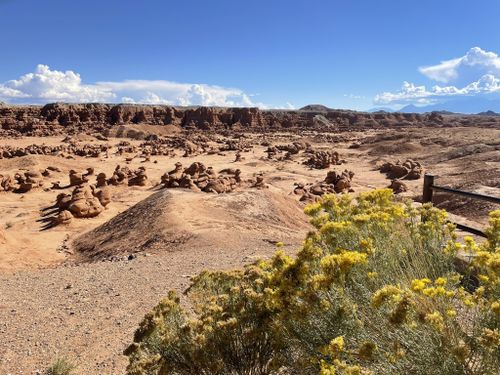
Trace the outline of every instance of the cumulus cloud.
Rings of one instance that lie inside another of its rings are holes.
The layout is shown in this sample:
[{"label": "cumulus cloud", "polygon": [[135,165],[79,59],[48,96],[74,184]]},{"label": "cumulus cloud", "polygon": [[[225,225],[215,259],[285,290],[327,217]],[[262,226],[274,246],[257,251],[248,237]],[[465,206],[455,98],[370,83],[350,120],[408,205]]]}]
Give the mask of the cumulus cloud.
[{"label": "cumulus cloud", "polygon": [[375,96],[374,102],[378,104],[429,104],[459,96],[491,95],[496,93],[500,93],[500,56],[493,52],[485,51],[478,47],[472,48],[462,57],[444,61],[436,65],[419,68],[419,71],[427,77],[438,82],[450,84],[446,86],[438,85],[428,88],[424,85],[415,85],[414,83],[404,82],[401,89],[396,92],[384,92]]},{"label": "cumulus cloud", "polygon": [[52,70],[46,65],[38,65],[33,73],[26,74],[15,80],[8,81],[0,85],[0,97],[7,100],[12,99],[19,101],[36,103],[54,101],[80,102],[103,101],[113,100],[116,96],[108,89],[94,85],[83,85],[80,75],[71,71],[64,72],[60,71]]},{"label": "cumulus cloud", "polygon": [[500,76],[500,56],[493,52],[485,51],[479,47],[473,47],[463,57],[441,62],[440,64],[419,68],[420,72],[429,78],[436,81],[444,83],[453,83],[457,85],[461,85],[478,80],[485,75]]},{"label": "cumulus cloud", "polygon": [[95,85],[104,90],[108,90],[114,93],[124,101],[129,102],[152,104],[167,104],[187,106],[192,105],[217,106],[263,106],[263,103],[254,103],[249,96],[239,89],[221,87],[213,85],[180,83],[161,80],[129,80],[120,82],[99,82]]},{"label": "cumulus cloud", "polygon": [[3,86],[0,85],[0,98],[25,98],[30,96],[18,90],[9,87]]},{"label": "cumulus cloud", "polygon": [[401,89],[396,92],[384,92],[375,96],[374,102],[378,104],[407,104],[411,103],[418,104],[428,104],[458,96],[489,95],[496,93],[500,93],[500,79],[490,74],[481,77],[479,80],[470,83],[466,86],[460,88],[453,86],[442,86],[436,85],[428,90],[425,85],[417,86],[414,83],[404,82]]},{"label": "cumulus cloud", "polygon": [[91,84],[84,84],[79,74],[72,71],[64,71],[51,70],[47,65],[38,65],[34,72],[23,75],[19,79],[8,81],[0,85],[0,100],[16,103],[43,103],[60,101],[65,102],[116,102],[152,104],[219,106],[240,106],[249,107],[254,106],[265,107],[264,103],[256,103],[251,100],[250,96],[239,89],[222,87],[213,85],[183,83],[161,80],[129,80],[117,82],[99,82]]},{"label": "cumulus cloud", "polygon": [[425,86],[417,86],[412,83],[405,81],[402,86],[401,90],[395,93],[389,92],[385,92],[378,94],[375,98],[375,102],[378,104],[398,104],[408,102],[423,101],[427,100],[426,98],[432,94],[427,90]]}]

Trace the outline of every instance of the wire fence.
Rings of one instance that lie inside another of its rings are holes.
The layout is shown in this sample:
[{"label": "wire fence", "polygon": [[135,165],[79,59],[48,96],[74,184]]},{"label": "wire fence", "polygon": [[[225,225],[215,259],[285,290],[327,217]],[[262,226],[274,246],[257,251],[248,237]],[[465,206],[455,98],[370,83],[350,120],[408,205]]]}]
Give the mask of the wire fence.
[{"label": "wire fence", "polygon": [[[462,196],[469,198],[486,201],[491,203],[500,204],[500,198],[494,196],[470,192],[465,191],[437,185],[435,183],[435,175],[427,173],[424,175],[423,194],[422,199],[423,203],[431,202],[432,204],[434,190],[435,191],[443,192],[447,193]],[[457,227],[459,229],[475,234],[479,236],[486,237],[485,233],[482,230],[468,226],[464,224],[458,223],[454,223]]]}]

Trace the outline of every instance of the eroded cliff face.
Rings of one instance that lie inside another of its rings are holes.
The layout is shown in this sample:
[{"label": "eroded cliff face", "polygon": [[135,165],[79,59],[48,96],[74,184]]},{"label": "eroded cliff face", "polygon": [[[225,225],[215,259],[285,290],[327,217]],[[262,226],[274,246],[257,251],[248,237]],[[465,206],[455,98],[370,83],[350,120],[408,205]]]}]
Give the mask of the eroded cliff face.
[{"label": "eroded cliff face", "polygon": [[253,131],[269,131],[289,129],[341,130],[401,126],[455,126],[466,125],[497,126],[500,122],[500,118],[484,116],[445,116],[435,113],[425,114],[403,113],[368,113],[342,110],[306,111],[261,110],[257,108],[186,107],[121,104],[65,104],[55,103],[42,106],[20,106],[0,105],[0,135],[53,135],[66,133],[102,131],[113,126],[129,124],[171,125],[186,129],[216,130],[221,129],[229,129]]}]

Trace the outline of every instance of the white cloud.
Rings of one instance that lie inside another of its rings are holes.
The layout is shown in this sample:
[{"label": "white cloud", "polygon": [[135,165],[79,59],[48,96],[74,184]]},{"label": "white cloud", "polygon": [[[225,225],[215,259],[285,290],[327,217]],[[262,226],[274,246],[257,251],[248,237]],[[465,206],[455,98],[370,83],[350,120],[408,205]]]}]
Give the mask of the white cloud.
[{"label": "white cloud", "polygon": [[15,80],[8,81],[0,85],[0,98],[7,99],[17,99],[23,102],[31,102],[36,103],[54,101],[80,102],[103,101],[113,100],[115,96],[110,90],[92,85],[84,85],[81,81],[80,75],[71,71],[64,72],[60,71],[52,70],[46,65],[38,65],[33,73],[26,74]]},{"label": "white cloud", "polygon": [[476,81],[485,75],[490,74],[496,76],[500,76],[500,56],[493,52],[489,52],[484,50],[479,47],[473,47],[462,57],[444,61],[436,65],[418,68],[420,72],[429,78],[436,81],[446,83],[453,83],[458,85],[462,85],[468,82]]},{"label": "white cloud", "polygon": [[263,104],[252,102],[249,96],[239,89],[227,88],[213,85],[180,83],[161,80],[129,80],[120,82],[98,82],[95,86],[115,93],[125,101],[129,102],[155,104],[192,105],[217,106],[257,106]]},{"label": "white cloud", "polygon": [[72,71],[63,71],[51,70],[47,65],[38,65],[33,73],[28,73],[15,80],[8,81],[0,85],[0,100],[17,103],[44,103],[60,101],[65,102],[117,102],[150,104],[189,105],[244,107],[250,107],[254,106],[265,107],[264,103],[254,103],[248,95],[239,89],[222,87],[213,85],[182,83],[160,80],[129,80],[117,82],[99,82],[92,84],[83,84],[80,75]]},{"label": "white cloud", "polygon": [[23,98],[28,97],[30,96],[18,90],[14,89],[4,86],[0,85],[0,98]]},{"label": "white cloud", "polygon": [[401,91],[394,93],[390,92],[386,92],[379,94],[375,97],[375,103],[380,104],[403,103],[401,102],[412,101],[410,102],[420,101],[421,102],[432,94],[427,90],[425,86],[417,86],[412,83],[405,81],[402,86]]},{"label": "white cloud", "polygon": [[410,103],[423,104],[429,104],[441,100],[456,96],[487,95],[489,94],[500,93],[500,79],[490,74],[488,74],[462,88],[458,88],[454,86],[444,86],[434,85],[431,89],[427,89],[425,85],[419,86],[405,81],[400,91],[396,92],[384,92],[375,96],[374,102],[378,104],[406,104]]},{"label": "white cloud", "polygon": [[467,85],[464,89],[466,93],[491,93],[500,91],[500,74],[498,78],[491,74],[486,74],[478,80]]},{"label": "white cloud", "polygon": [[444,61],[437,65],[419,68],[419,71],[429,78],[436,81],[446,83],[453,83],[452,85],[444,86],[436,85],[429,89],[424,85],[415,85],[414,83],[404,82],[400,91],[396,92],[384,92],[375,96],[374,101],[377,104],[428,104],[458,96],[487,95],[496,93],[500,93],[500,56],[493,52],[487,52],[478,47],[471,48],[463,57],[450,60]]},{"label": "white cloud", "polygon": [[454,79],[458,76],[457,68],[461,61],[461,58],[445,61],[444,61],[437,65],[425,67],[420,67],[419,70],[422,74],[426,75],[429,78],[441,82],[448,82]]}]

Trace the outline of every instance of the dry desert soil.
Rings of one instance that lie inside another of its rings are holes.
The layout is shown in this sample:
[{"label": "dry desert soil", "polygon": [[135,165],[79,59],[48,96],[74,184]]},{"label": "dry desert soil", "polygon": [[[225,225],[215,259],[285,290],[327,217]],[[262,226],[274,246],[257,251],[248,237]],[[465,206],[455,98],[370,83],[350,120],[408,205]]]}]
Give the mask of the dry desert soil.
[{"label": "dry desert soil", "polygon": [[[2,149],[24,148],[33,145],[56,151],[7,156],[0,159],[0,181],[10,175],[14,190],[0,192],[0,374],[40,374],[57,358],[66,357],[77,365],[75,374],[123,374],[128,362],[122,351],[131,341],[134,331],[145,314],[172,288],[182,292],[189,284],[190,277],[205,269],[231,269],[272,254],[278,241],[284,242],[286,251],[294,253],[310,228],[303,210],[305,204],[329,189],[357,193],[376,188],[388,187],[392,180],[378,169],[387,162],[400,165],[409,159],[422,165],[415,179],[401,179],[408,190],[397,195],[419,200],[422,192],[423,170],[435,174],[439,184],[498,196],[500,183],[500,128],[466,126],[444,127],[412,127],[323,132],[309,131],[258,133],[173,132],[159,135],[157,127],[134,125],[152,140],[124,138],[115,133],[107,137],[93,135],[7,136],[0,140]],[[82,194],[95,201],[90,187],[99,173],[106,173],[108,204],[94,217],[75,217],[63,223],[57,217],[62,207],[55,205],[58,195],[63,194],[75,201],[75,186],[70,186],[69,170],[74,170],[79,178],[88,173]],[[494,208],[493,204],[437,194],[434,202],[463,220],[481,228],[486,223],[488,211]],[[182,163],[181,171],[196,162],[197,172],[178,186],[173,174],[166,180],[163,174],[174,170],[177,162]],[[326,168],[317,169],[303,163],[315,155],[321,160],[321,150],[327,158],[337,151],[338,158]],[[28,191],[19,191],[15,176],[21,176],[35,170]],[[215,173],[224,177],[214,183],[214,189],[226,189],[223,194],[202,191]],[[104,151],[88,157],[77,151],[102,144]],[[336,171],[342,186],[323,182],[329,171]],[[126,177],[123,181],[111,178],[118,164]],[[62,144],[65,148],[63,152],[55,150]],[[139,184],[129,183],[135,177]],[[57,180],[60,187],[51,188]],[[178,142],[185,137],[189,143]]]}]

